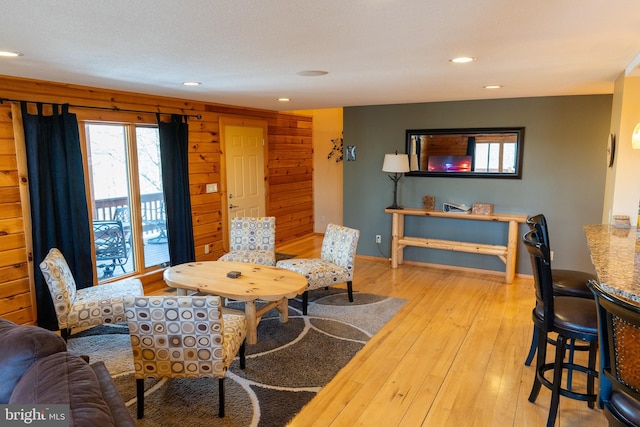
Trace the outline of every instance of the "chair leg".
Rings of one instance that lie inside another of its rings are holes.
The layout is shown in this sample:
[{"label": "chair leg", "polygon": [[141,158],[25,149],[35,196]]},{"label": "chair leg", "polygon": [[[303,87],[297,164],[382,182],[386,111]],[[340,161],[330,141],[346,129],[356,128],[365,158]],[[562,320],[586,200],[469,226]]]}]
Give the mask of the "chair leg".
[{"label": "chair leg", "polygon": [[539,378],[544,374],[543,369],[545,362],[546,358],[547,338],[547,334],[542,331],[538,330],[537,347],[536,372],[534,378],[534,382],[528,400],[533,403],[536,400],[541,388],[542,384]]},{"label": "chair leg", "polygon": [[353,302],[353,296],[352,281],[348,281],[347,283],[348,297],[349,302]]},{"label": "chair leg", "polygon": [[[587,392],[590,396],[595,394],[595,390],[594,386],[597,369],[596,368],[596,357],[598,346],[597,342],[590,343],[589,354],[588,367],[594,374],[588,374],[587,383]],[[595,405],[595,399],[588,402],[589,408],[594,409]]]},{"label": "chair leg", "polygon": [[66,343],[71,333],[71,329],[67,328],[64,328],[60,330],[61,336]]},{"label": "chair leg", "polygon": [[[574,361],[575,339],[571,338],[573,339],[569,339],[569,356],[568,361],[569,365],[573,365]],[[567,373],[567,389],[570,390],[572,389],[572,379],[573,371],[574,370],[569,367]]]},{"label": "chair leg", "polygon": [[556,351],[553,374],[552,393],[548,419],[547,423],[547,427],[553,427],[556,419],[559,405],[560,395],[565,349],[565,337],[558,335],[556,342]]},{"label": "chair leg", "polygon": [[308,297],[308,291],[305,291],[302,296],[302,307],[303,315],[307,315]]},{"label": "chair leg", "polygon": [[224,383],[224,377],[219,379],[219,418],[224,418],[225,414],[225,408]]},{"label": "chair leg", "polygon": [[239,359],[240,367],[241,369],[245,369],[246,364],[245,361],[246,361],[245,354],[245,348],[246,340],[243,340],[239,350]]},{"label": "chair leg", "polygon": [[534,358],[538,344],[538,339],[539,331],[538,327],[534,324],[534,328],[533,335],[530,347],[529,352],[525,361],[525,366],[530,366]]},{"label": "chair leg", "polygon": [[144,416],[144,379],[136,379],[137,402],[137,418],[141,420]]}]

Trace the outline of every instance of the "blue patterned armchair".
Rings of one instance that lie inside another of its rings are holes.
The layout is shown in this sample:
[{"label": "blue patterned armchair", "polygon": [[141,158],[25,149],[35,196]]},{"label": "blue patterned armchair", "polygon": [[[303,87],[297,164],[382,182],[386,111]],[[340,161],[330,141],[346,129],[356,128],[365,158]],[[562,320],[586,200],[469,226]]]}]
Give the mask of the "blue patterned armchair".
[{"label": "blue patterned armchair", "polygon": [[236,218],[232,218],[229,243],[231,251],[219,258],[219,261],[226,261],[241,262],[273,266],[276,264],[275,247],[275,217],[240,217]]},{"label": "blue patterned armchair", "polygon": [[246,319],[243,312],[222,308],[220,296],[170,296],[130,297],[125,300],[126,314],[128,320],[134,363],[137,393],[137,418],[142,419],[144,415],[144,378],[219,378],[219,417],[224,417],[224,377],[235,356],[239,356],[240,366],[243,370],[245,366],[244,352],[246,332]]},{"label": "blue patterned armchair", "polygon": [[356,250],[359,236],[359,230],[333,224],[328,224],[323,240],[321,258],[296,258],[278,261],[276,266],[296,272],[305,276],[308,282],[308,287],[303,296],[303,314],[307,315],[308,291],[320,288],[346,283],[349,301],[353,303],[352,283]]}]

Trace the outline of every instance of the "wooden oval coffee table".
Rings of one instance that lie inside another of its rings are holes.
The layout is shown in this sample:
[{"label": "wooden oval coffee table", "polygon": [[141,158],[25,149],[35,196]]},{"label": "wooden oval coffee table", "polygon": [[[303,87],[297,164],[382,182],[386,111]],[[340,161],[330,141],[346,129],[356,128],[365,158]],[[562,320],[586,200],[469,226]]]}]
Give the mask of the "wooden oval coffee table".
[{"label": "wooden oval coffee table", "polygon": [[[216,261],[203,261],[182,264],[166,269],[164,273],[164,280],[170,287],[177,288],[177,295],[186,295],[186,291],[193,291],[215,295],[244,302],[247,321],[247,344],[257,344],[257,326],[264,314],[275,307],[279,312],[280,323],[288,322],[288,300],[305,291],[307,287],[307,281],[305,277],[289,270],[263,265],[236,262]],[[236,271],[240,272],[240,276],[236,278],[227,277],[227,272]],[[259,308],[255,305],[257,301],[267,302]]]}]

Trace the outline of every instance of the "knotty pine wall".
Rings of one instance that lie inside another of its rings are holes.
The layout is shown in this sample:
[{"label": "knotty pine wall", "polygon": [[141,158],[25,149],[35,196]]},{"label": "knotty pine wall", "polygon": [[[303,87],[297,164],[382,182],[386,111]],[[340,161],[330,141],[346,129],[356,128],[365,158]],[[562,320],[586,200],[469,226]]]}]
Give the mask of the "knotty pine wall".
[{"label": "knotty pine wall", "polygon": [[[312,121],[311,117],[254,109],[205,103],[198,101],[160,97],[48,82],[0,76],[0,98],[4,98],[43,102],[147,111],[152,114],[143,114],[83,109],[70,109],[82,119],[133,121],[155,123],[155,112],[201,115],[201,119],[189,118],[189,159],[190,187],[196,255],[197,260],[214,260],[223,254],[226,222],[222,201],[225,196],[221,166],[220,119],[253,123],[260,121],[267,123],[266,143],[268,148],[265,154],[267,187],[266,196],[267,216],[276,216],[276,241],[280,243],[313,232],[313,216]],[[0,316],[18,323],[37,323],[33,299],[31,274],[41,274],[37,265],[42,260],[31,260],[24,228],[29,224],[28,211],[25,217],[20,191],[21,182],[26,186],[26,180],[19,175],[10,102],[5,101],[0,107]],[[151,291],[164,286],[161,269],[141,276],[146,291]],[[205,193],[205,184],[219,183],[219,193]],[[211,253],[204,254],[205,244],[210,246]]]}]

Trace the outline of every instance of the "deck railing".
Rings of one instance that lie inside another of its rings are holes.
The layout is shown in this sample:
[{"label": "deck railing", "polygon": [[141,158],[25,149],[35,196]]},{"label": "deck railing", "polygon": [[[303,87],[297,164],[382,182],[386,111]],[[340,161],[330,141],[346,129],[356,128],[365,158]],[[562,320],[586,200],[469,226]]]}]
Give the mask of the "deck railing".
[{"label": "deck railing", "polygon": [[[153,193],[141,195],[141,215],[144,234],[154,232],[164,234],[166,227],[166,212],[164,206],[163,193]],[[110,220],[117,219],[117,212],[124,210],[128,210],[128,196],[114,198],[94,200],[95,210],[94,220]],[[122,223],[128,222],[128,215],[125,215],[126,220]]]}]

